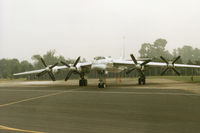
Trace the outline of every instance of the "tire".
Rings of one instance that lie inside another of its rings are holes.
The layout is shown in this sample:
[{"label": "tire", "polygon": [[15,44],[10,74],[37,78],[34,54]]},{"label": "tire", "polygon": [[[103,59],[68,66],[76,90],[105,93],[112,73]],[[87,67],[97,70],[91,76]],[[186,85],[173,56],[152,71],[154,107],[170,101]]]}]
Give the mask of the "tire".
[{"label": "tire", "polygon": [[141,85],[141,78],[138,79],[138,84]]},{"label": "tire", "polygon": [[79,86],[82,86],[82,80],[79,80]]},{"label": "tire", "polygon": [[87,84],[88,84],[86,79],[82,79],[80,80],[79,81],[79,86],[87,86]]},{"label": "tire", "polygon": [[143,81],[143,85],[147,84],[146,83],[146,79],[144,77]]},{"label": "tire", "polygon": [[98,86],[98,88],[106,88],[106,84],[104,83],[99,83]]},{"label": "tire", "polygon": [[106,88],[106,84],[104,83],[103,82],[102,88]]},{"label": "tire", "polygon": [[88,84],[87,80],[85,78],[84,80],[84,86],[87,86]]},{"label": "tire", "polygon": [[101,88],[101,84],[99,82],[98,87],[99,88]]}]

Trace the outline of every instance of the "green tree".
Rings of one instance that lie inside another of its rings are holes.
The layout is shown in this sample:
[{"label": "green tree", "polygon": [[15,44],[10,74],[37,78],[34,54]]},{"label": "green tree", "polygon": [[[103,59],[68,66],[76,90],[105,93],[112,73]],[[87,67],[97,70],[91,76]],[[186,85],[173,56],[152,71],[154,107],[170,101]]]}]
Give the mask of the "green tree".
[{"label": "green tree", "polygon": [[180,55],[182,57],[183,63],[188,63],[189,59],[191,63],[196,63],[200,62],[200,49],[191,47],[192,46],[186,45],[180,48],[178,48],[175,50],[177,55]]},{"label": "green tree", "polygon": [[143,43],[140,50],[139,49],[140,57],[143,58],[148,58],[150,56],[151,48],[152,47],[150,43]]},{"label": "green tree", "polygon": [[173,57],[168,50],[165,49],[167,42],[165,39],[160,39],[162,38],[155,40],[155,42],[153,44],[147,43],[142,44],[140,51],[139,49],[140,57],[143,58],[152,58],[154,62],[155,61],[160,61],[160,56],[162,56],[168,59],[172,58]]}]

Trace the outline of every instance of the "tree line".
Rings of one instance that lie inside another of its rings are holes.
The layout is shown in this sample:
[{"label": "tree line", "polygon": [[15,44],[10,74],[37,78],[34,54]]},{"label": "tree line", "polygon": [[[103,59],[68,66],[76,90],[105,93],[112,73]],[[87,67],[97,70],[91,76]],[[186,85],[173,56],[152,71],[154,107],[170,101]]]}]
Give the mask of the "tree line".
[{"label": "tree line", "polygon": [[[153,44],[149,43],[144,43],[141,45],[141,49],[139,51],[140,57],[143,58],[151,58],[152,60],[153,61],[158,62],[156,61],[163,62],[160,57],[161,55],[169,61],[171,61],[173,60],[179,56],[181,56],[181,58],[175,63],[181,63],[193,65],[200,65],[200,49],[196,48],[191,47],[193,46],[185,45],[181,48],[177,48],[173,49],[173,51],[171,54],[167,49],[166,51],[167,40],[163,39],[160,38],[160,39],[155,40]],[[181,74],[182,75],[191,75],[191,76],[200,74],[199,69],[189,68],[178,68],[178,70]],[[153,76],[155,76],[160,75],[160,74],[163,70],[163,68],[159,67],[156,67],[152,68],[146,69],[146,75]],[[175,75],[172,71],[170,72],[169,72],[165,75]]]},{"label": "tree line", "polygon": [[[167,49],[166,51],[167,40],[161,38],[156,40],[151,44],[152,43],[143,43],[141,46],[140,51],[139,49],[140,58],[150,58],[153,60],[151,61],[159,62],[163,62],[160,58],[160,56],[162,56],[168,60],[172,60],[176,58],[176,57],[180,55],[181,59],[176,62],[179,63],[184,63],[189,64],[200,65],[200,49],[191,47],[192,46],[186,45],[180,48],[175,48],[171,54]],[[41,61],[40,59],[42,58],[45,60],[46,64],[51,65],[57,62],[62,61],[63,61],[69,64],[74,62],[75,60],[76,59],[65,58],[62,56],[55,56],[55,50],[49,50],[51,51],[47,51],[44,55],[34,55],[30,58],[33,60],[33,64],[27,61],[28,60],[20,61],[17,59],[0,59],[0,78],[21,78],[22,77],[30,79],[38,79],[35,74],[31,75],[20,76],[14,77],[12,73],[15,73],[33,70],[44,68],[44,66]],[[164,68],[158,67],[151,67],[144,70],[146,70],[145,72],[147,76],[159,76]],[[196,75],[200,74],[198,69],[186,68],[178,68],[179,72],[183,75]],[[118,74],[111,74],[113,73],[108,74],[108,77],[114,77],[118,76],[125,77],[133,77],[137,76],[137,72],[133,72],[128,75],[127,76],[124,70],[123,72],[122,72]],[[55,74],[56,79],[64,79],[67,73],[67,70],[62,70]],[[89,79],[90,78],[94,78],[98,77],[98,76],[96,72],[92,72],[88,74]],[[49,79],[49,78],[48,74],[44,76],[40,77],[40,79]],[[168,71],[167,75],[174,75],[174,73]],[[73,75],[72,78],[78,78],[78,75]],[[81,62],[85,62],[87,60],[83,59],[82,58]]]}]

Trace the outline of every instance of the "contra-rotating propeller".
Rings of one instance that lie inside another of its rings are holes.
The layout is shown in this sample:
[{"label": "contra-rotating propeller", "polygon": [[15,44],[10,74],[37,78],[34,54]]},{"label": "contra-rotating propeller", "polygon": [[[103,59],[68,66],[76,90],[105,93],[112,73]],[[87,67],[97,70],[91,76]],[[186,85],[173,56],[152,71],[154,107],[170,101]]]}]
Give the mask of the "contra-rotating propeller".
[{"label": "contra-rotating propeller", "polygon": [[80,55],[76,60],[74,64],[72,65],[70,65],[62,61],[61,62],[61,63],[69,68],[69,71],[65,79],[66,82],[71,76],[73,72],[74,73],[80,74],[77,69],[77,67],[76,67],[78,63],[80,60]]},{"label": "contra-rotating propeller", "polygon": [[43,59],[42,57],[41,60],[43,64],[46,68],[44,69],[45,70],[37,74],[38,78],[39,77],[47,73],[48,73],[48,74],[52,80],[53,81],[55,81],[56,80],[54,75],[52,71],[53,68],[57,65],[59,64],[57,63],[53,64],[55,65],[47,66],[44,60]]},{"label": "contra-rotating propeller", "polygon": [[178,56],[174,61],[170,61],[168,62],[164,57],[160,56],[161,59],[167,64],[167,68],[161,73],[162,77],[168,70],[173,70],[179,77],[180,75],[180,73],[175,69],[175,65],[174,65],[176,61],[180,59],[181,56]]},{"label": "contra-rotating propeller", "polygon": [[144,71],[143,73],[144,66],[150,62],[152,60],[147,60],[140,64],[139,62],[138,64],[138,62],[132,53],[131,55],[130,55],[135,65],[135,67],[127,71],[126,74],[128,74],[134,70],[137,70],[140,75],[143,76],[144,76]]}]

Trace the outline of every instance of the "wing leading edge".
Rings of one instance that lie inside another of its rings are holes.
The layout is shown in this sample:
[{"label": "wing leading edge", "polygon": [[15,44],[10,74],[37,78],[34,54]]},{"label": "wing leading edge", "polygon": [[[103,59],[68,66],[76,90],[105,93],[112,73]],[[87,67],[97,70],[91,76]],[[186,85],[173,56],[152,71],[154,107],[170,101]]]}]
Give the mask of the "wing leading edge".
[{"label": "wing leading edge", "polygon": [[[113,62],[115,66],[124,66],[128,67],[135,66],[135,63],[133,61],[123,60],[114,60]],[[150,62],[146,64],[146,66],[155,67],[164,67],[168,65],[166,63],[158,62]],[[175,67],[184,68],[200,68],[200,66],[198,65],[194,65],[180,64],[174,64]],[[141,64],[145,61],[138,61],[139,64]]]},{"label": "wing leading edge", "polygon": [[[30,71],[18,73],[12,74],[15,76],[23,75],[36,74],[43,72],[45,69],[40,69],[36,70]],[[81,69],[89,71],[91,68],[92,63],[88,62],[89,63],[85,62],[87,63],[78,63],[77,66]],[[55,66],[53,69],[53,71],[57,72],[58,70],[67,69],[71,69],[69,67],[65,66]],[[70,66],[74,64],[69,64]]]}]

